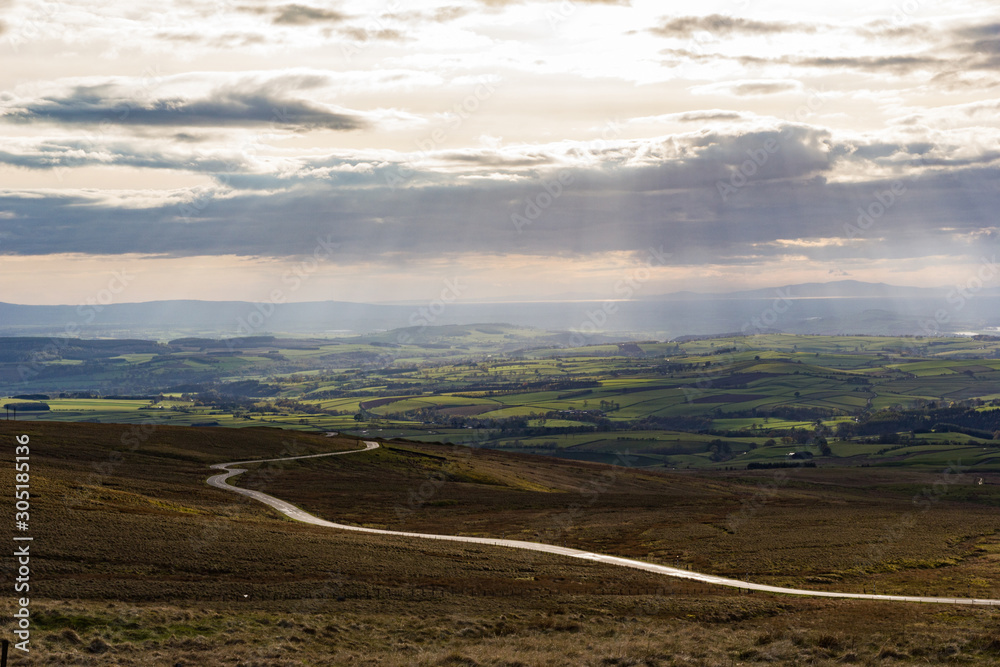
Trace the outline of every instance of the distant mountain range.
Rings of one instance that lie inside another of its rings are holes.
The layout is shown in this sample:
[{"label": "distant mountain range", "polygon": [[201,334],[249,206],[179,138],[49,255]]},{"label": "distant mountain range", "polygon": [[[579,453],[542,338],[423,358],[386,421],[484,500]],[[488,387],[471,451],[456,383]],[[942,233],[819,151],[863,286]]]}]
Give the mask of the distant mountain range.
[{"label": "distant mountain range", "polygon": [[577,332],[585,338],[599,332],[611,332],[624,338],[653,336],[657,338],[737,332],[785,331],[790,333],[912,335],[960,332],[995,333],[1000,324],[1000,288],[968,290],[914,288],[846,280],[827,283],[811,283],[720,294],[677,293],[616,302],[573,300],[542,302],[371,304],[330,301],[276,304],[227,301],[184,300],[118,304],[41,306],[0,303],[0,335],[79,335],[85,337],[149,337],[165,339],[188,335],[226,337],[273,333],[327,335],[476,322],[500,322],[557,331]]},{"label": "distant mountain range", "polygon": [[[899,299],[944,298],[955,288],[926,288],[889,285],[885,283],[870,283],[853,280],[841,280],[824,283],[806,283],[773,288],[758,289],[718,294],[707,294],[687,291],[646,297],[647,300],[701,299],[705,298],[728,299],[744,298],[759,299],[774,298],[779,295],[789,295],[794,298],[878,298]],[[977,296],[1000,296],[1000,287],[992,288],[984,287],[977,292]]]}]

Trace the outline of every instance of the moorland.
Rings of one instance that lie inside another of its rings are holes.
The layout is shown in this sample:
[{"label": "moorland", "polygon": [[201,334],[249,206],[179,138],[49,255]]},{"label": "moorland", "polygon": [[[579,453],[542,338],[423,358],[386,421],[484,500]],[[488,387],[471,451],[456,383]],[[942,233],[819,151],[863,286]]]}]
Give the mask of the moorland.
[{"label": "moorland", "polygon": [[[311,665],[334,664],[437,665],[993,664],[1000,659],[996,610],[750,594],[608,566],[513,550],[346,533],[295,523],[259,504],[205,485],[210,463],[358,448],[357,439],[270,428],[221,429],[32,421],[0,423],[0,439],[28,434],[32,445],[33,665]],[[912,468],[807,468],[741,471],[657,471],[482,449],[396,440],[365,454],[302,461],[250,464],[240,483],[295,501],[319,516],[369,526],[415,528],[474,535],[497,534],[575,545],[754,580],[850,590],[998,596],[997,480],[978,486],[966,475],[947,478]],[[922,493],[933,502],[916,512],[912,499]],[[0,493],[10,496],[10,475],[4,476]]]}]

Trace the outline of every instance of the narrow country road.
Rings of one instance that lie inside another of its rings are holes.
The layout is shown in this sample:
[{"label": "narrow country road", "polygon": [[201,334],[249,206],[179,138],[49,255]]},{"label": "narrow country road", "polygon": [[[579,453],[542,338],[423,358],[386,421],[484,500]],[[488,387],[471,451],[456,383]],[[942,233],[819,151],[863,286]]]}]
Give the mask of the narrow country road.
[{"label": "narrow country road", "polygon": [[791,595],[893,601],[976,605],[989,606],[1000,605],[1000,600],[985,599],[928,597],[847,593],[787,588],[741,581],[713,575],[699,573],[641,561],[546,544],[514,540],[429,534],[375,529],[334,523],[314,516],[287,502],[261,492],[233,486],[226,480],[247,471],[245,469],[229,467],[243,464],[316,458],[366,452],[380,447],[376,441],[365,441],[365,449],[311,455],[216,464],[210,468],[226,471],[208,478],[207,483],[214,487],[242,494],[273,507],[291,518],[302,522],[336,529],[393,536],[451,541],[530,550],[627,567],[680,578],[736,588]]}]

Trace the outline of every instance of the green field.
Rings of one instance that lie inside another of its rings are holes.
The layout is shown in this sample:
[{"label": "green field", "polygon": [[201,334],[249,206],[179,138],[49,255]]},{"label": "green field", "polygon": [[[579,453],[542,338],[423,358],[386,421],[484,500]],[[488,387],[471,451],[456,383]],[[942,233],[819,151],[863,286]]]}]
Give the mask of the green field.
[{"label": "green field", "polygon": [[[654,467],[729,467],[782,460],[790,448],[809,452],[821,465],[937,465],[938,453],[923,453],[901,444],[940,443],[945,447],[995,447],[1000,424],[989,411],[1000,403],[1000,341],[959,338],[916,339],[870,336],[822,336],[774,335],[571,348],[552,347],[552,333],[499,325],[477,325],[466,327],[438,327],[336,339],[184,339],[165,344],[148,341],[79,341],[41,362],[31,360],[32,339],[0,339],[7,361],[0,363],[0,387],[6,387],[5,405],[31,401],[30,395],[44,395],[49,411],[17,413],[17,419],[167,424],[230,427],[270,425],[289,429],[377,434],[427,441],[456,442],[604,461],[626,447],[636,452],[635,465]],[[976,455],[976,465],[994,466],[993,457]]]}]

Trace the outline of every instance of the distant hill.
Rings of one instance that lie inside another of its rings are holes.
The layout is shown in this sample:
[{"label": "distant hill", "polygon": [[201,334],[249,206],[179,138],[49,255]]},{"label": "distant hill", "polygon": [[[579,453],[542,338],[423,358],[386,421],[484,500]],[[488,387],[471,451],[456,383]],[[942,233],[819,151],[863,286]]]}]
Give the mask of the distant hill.
[{"label": "distant hill", "polygon": [[447,325],[468,326],[472,323],[491,322],[563,332],[575,332],[589,343],[602,341],[604,332],[617,339],[646,335],[659,339],[733,332],[785,331],[789,333],[922,335],[953,332],[996,333],[1000,324],[1000,289],[990,287],[960,295],[951,288],[931,289],[844,280],[825,283],[811,283],[717,294],[677,293],[645,297],[628,302],[578,301],[426,304],[422,305],[393,305],[327,301],[277,304],[225,301],[174,300],[94,306],[37,306],[0,303],[0,336],[28,335],[174,339],[249,336],[277,334],[335,336],[344,333],[374,333],[407,328],[418,338],[426,328]]},{"label": "distant hill", "polygon": [[[743,298],[762,299],[786,296],[793,298],[875,298],[898,299],[946,298],[951,288],[926,288],[890,285],[885,283],[871,283],[853,280],[841,280],[822,283],[806,283],[777,287],[721,293],[699,293],[688,291],[648,296],[642,298],[648,301],[698,299],[732,299]],[[1000,288],[985,288],[977,292],[977,296],[1000,296]]]}]

